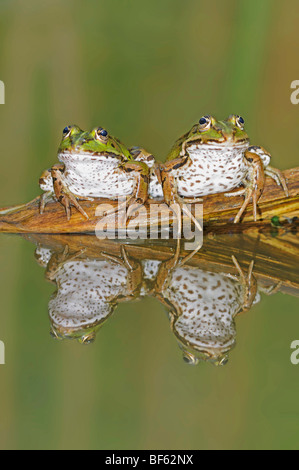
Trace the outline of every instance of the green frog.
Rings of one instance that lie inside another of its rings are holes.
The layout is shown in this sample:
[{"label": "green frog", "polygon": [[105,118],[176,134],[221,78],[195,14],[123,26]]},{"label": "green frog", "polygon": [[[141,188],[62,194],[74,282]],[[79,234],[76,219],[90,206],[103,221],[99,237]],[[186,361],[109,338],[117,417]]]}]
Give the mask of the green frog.
[{"label": "green frog", "polygon": [[[265,175],[272,177],[288,196],[288,190],[285,179],[281,171],[269,165],[271,157],[270,153],[262,147],[250,145],[248,136],[244,127],[245,123],[243,118],[238,115],[230,115],[225,121],[217,121],[213,116],[207,115],[200,118],[198,122],[185,134],[177,140],[170,152],[165,163],[160,165],[162,185],[165,201],[169,206],[177,204],[184,210],[183,202],[198,202],[202,196],[218,193],[225,193],[225,196],[234,196],[241,195],[245,196],[244,202],[234,220],[235,223],[239,222],[250,201],[252,200],[254,220],[257,221],[257,203],[264,189]],[[243,185],[239,191],[229,192]]]},{"label": "green frog", "polygon": [[44,193],[41,197],[40,212],[43,213],[46,203],[53,197],[64,206],[68,221],[71,215],[71,205],[75,207],[85,218],[89,217],[78,201],[83,200],[93,200],[93,198],[103,198],[116,199],[122,197],[128,197],[125,204],[129,206],[137,202],[143,204],[148,196],[149,167],[144,161],[136,161],[127,148],[116,138],[108,134],[107,130],[100,127],[94,129],[90,132],[83,131],[77,125],[65,127],[58,152],[58,158],[61,163],[44,172],[39,181],[40,186]]}]

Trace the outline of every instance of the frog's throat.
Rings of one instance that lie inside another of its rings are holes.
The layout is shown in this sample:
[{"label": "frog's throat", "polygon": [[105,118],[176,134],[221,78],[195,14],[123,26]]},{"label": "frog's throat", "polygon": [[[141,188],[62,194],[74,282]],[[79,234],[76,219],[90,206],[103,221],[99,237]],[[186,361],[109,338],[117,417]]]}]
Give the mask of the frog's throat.
[{"label": "frog's throat", "polygon": [[249,140],[242,140],[237,142],[233,142],[228,140],[223,141],[211,141],[213,140],[203,142],[200,139],[188,142],[188,148],[195,146],[205,149],[211,148],[216,149],[223,150],[224,148],[227,149],[242,149],[246,150],[249,146]]},{"label": "frog's throat", "polygon": [[113,158],[117,159],[121,161],[125,161],[126,160],[124,156],[118,155],[112,152],[101,152],[101,153],[89,151],[79,152],[69,152],[63,151],[65,152],[59,152],[58,155],[58,159],[63,162],[66,161],[74,159],[81,160],[92,157],[99,158],[107,157],[108,158]]}]

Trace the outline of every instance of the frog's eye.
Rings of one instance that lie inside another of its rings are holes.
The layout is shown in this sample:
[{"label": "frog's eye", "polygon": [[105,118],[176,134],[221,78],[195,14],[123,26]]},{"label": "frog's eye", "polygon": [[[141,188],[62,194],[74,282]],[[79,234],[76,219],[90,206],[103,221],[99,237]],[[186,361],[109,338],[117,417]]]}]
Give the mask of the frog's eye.
[{"label": "frog's eye", "polygon": [[72,126],[68,126],[64,128],[63,131],[63,137],[65,138],[69,136],[71,131]]},{"label": "frog's eye", "polygon": [[198,359],[193,355],[192,354],[185,351],[183,354],[183,361],[188,364],[191,365],[197,365],[198,363]]},{"label": "frog's eye", "polygon": [[239,128],[243,129],[244,127],[245,122],[243,118],[240,116],[236,116],[236,123]]},{"label": "frog's eye", "polygon": [[210,116],[204,116],[199,119],[200,128],[202,129],[206,129],[210,127],[211,125],[211,120]]},{"label": "frog's eye", "polygon": [[79,337],[79,342],[82,344],[86,345],[91,344],[95,341],[95,335],[94,333],[90,333],[90,334],[84,336],[80,338]]},{"label": "frog's eye", "polygon": [[62,338],[52,327],[50,331],[50,336],[56,340],[61,340]]},{"label": "frog's eye", "polygon": [[107,130],[104,129],[100,127],[100,128],[97,129],[95,133],[96,138],[102,142],[107,142],[108,140],[108,134]]}]

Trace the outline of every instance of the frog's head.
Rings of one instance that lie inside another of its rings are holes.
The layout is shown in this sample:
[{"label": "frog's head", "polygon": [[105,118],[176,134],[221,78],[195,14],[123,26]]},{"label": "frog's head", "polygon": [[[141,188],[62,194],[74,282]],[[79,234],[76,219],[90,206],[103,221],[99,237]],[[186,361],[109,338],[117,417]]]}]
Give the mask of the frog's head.
[{"label": "frog's head", "polygon": [[67,155],[72,156],[84,156],[89,155],[94,157],[101,156],[114,156],[118,158],[122,158],[133,159],[127,148],[116,138],[108,134],[107,130],[101,127],[98,127],[89,132],[84,131],[75,125],[64,127],[62,138],[58,152],[58,155],[65,158]]},{"label": "frog's head", "polygon": [[238,115],[230,115],[226,120],[218,121],[212,116],[207,115],[200,118],[197,124],[194,125],[188,134],[186,140],[187,144],[189,145],[195,142],[202,144],[206,144],[216,146],[234,146],[247,147],[249,144],[249,138],[244,128],[244,119]]},{"label": "frog's head", "polygon": [[189,364],[195,365],[201,362],[209,362],[215,365],[225,365],[228,361],[228,353],[235,346],[235,342],[236,333],[233,319],[230,323],[220,318],[215,310],[215,315],[210,316],[206,319],[199,315],[190,319],[188,315],[179,314],[173,310],[169,314],[171,329],[174,334],[183,353],[183,360]]}]

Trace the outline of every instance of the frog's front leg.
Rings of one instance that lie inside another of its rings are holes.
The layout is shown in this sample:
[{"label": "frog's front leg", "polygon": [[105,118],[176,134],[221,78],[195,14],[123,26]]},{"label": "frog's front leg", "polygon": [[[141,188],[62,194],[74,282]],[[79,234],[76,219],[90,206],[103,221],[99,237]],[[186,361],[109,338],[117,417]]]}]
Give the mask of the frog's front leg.
[{"label": "frog's front leg", "polygon": [[248,169],[246,176],[243,182],[245,188],[233,193],[226,193],[225,196],[230,196],[245,195],[245,200],[233,222],[238,223],[249,204],[252,198],[254,222],[257,220],[257,204],[263,192],[265,183],[265,175],[272,177],[278,185],[282,187],[288,198],[289,194],[285,178],[282,172],[279,170],[270,166],[269,164],[271,156],[263,147],[251,146],[246,150],[244,156],[244,162]]},{"label": "frog's front leg", "polygon": [[171,280],[171,275],[175,268],[179,265],[180,245],[180,241],[181,240],[177,239],[176,249],[174,255],[169,259],[161,263],[156,277],[154,286],[150,293],[155,295],[159,297],[160,293],[163,299],[163,291],[168,287]]},{"label": "frog's front leg", "polygon": [[73,194],[68,188],[64,180],[63,176],[64,172],[64,167],[63,169],[59,163],[58,165],[54,165],[51,169],[51,173],[53,184],[54,191],[56,199],[64,206],[66,212],[67,220],[70,220],[71,212],[71,206],[72,204],[86,219],[90,219],[86,213],[76,199],[90,199],[88,198],[82,198]]},{"label": "frog's front leg", "polygon": [[257,293],[257,282],[253,272],[254,261],[251,262],[249,266],[247,275],[245,275],[236,258],[233,255],[232,258],[233,262],[238,272],[238,276],[229,274],[225,274],[229,278],[238,281],[241,285],[243,289],[241,307],[237,315],[247,312],[252,306],[256,297]]},{"label": "frog's front leg", "polygon": [[134,172],[135,184],[135,188],[127,210],[127,217],[129,218],[138,207],[138,205],[144,205],[148,198],[148,194],[149,178],[150,170],[146,163],[142,162],[134,161],[126,161],[122,167],[126,173]]},{"label": "frog's front leg", "polygon": [[105,258],[120,265],[125,267],[128,271],[127,285],[127,289],[128,295],[122,297],[118,299],[119,303],[121,301],[131,300],[136,298],[139,296],[142,285],[143,280],[142,269],[141,263],[129,257],[124,246],[122,244],[121,249],[121,257],[114,256],[104,252],[101,252],[101,255]]},{"label": "frog's front leg", "polygon": [[[245,187],[243,191],[245,198],[243,204],[234,220],[234,223],[238,223],[249,204],[252,199],[254,221],[258,220],[257,219],[257,203],[262,194],[264,187],[265,181],[265,177],[264,166],[262,161],[260,157],[255,153],[248,151],[246,151],[244,156],[245,162],[248,166],[248,172],[246,178],[244,182]],[[238,194],[242,194],[242,191],[239,191]],[[232,195],[233,193],[228,194]]]},{"label": "frog's front leg", "polygon": [[55,281],[57,274],[64,265],[65,263],[78,258],[80,256],[86,251],[86,247],[81,250],[72,254],[69,253],[69,247],[67,244],[64,248],[63,252],[57,253],[53,253],[47,265],[46,271],[45,274],[46,279],[52,282]]},{"label": "frog's front leg", "polygon": [[[193,215],[189,209],[185,206],[184,202],[192,202],[190,203],[202,202],[202,199],[193,199],[185,198],[183,199],[179,196],[177,186],[177,178],[174,172],[178,169],[186,165],[187,167],[190,163],[190,157],[188,156],[184,158],[179,158],[172,160],[160,165],[160,171],[163,193],[165,202],[169,207],[174,208],[174,213],[179,214],[183,211],[193,222],[200,232],[203,229],[197,220]],[[181,234],[181,219],[179,222],[179,231]],[[180,207],[178,212],[177,207]]]},{"label": "frog's front leg", "polygon": [[106,212],[104,217],[118,212],[126,208],[126,218],[129,219],[136,210],[147,201],[148,197],[149,175],[150,169],[145,163],[137,161],[127,161],[122,163],[118,170],[129,174],[132,173],[134,180],[134,189],[132,194],[128,197],[124,203],[120,204],[114,209],[110,211]]}]

